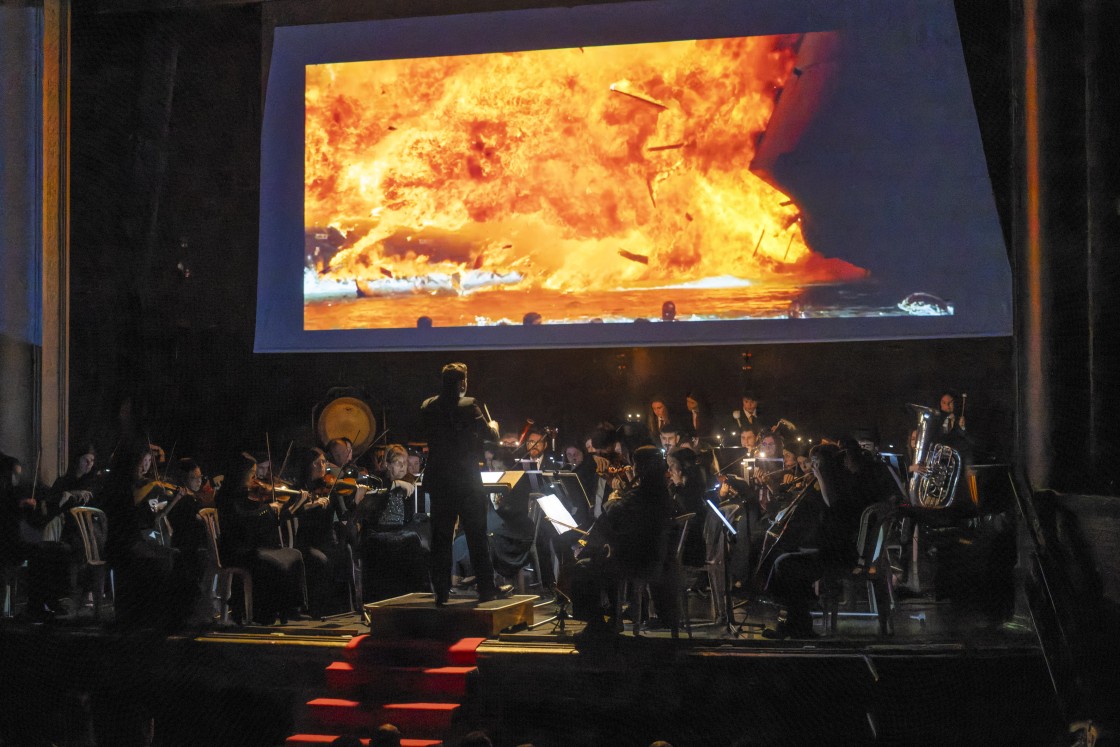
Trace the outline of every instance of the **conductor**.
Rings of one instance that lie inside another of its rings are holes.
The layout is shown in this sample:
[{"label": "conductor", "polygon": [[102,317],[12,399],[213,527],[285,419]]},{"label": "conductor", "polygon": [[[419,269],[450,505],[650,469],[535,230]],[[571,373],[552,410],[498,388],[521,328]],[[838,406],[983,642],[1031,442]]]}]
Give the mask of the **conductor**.
[{"label": "conductor", "polygon": [[452,546],[455,523],[458,518],[465,533],[471,562],[478,580],[479,599],[484,602],[512,594],[512,586],[496,587],[487,536],[487,499],[483,489],[479,465],[485,441],[497,442],[499,438],[497,422],[486,420],[476,400],[464,396],[467,388],[467,366],[462,363],[449,363],[442,368],[440,394],[426,400],[421,407],[421,419],[429,450],[423,482],[431,497],[431,578],[437,607],[447,604],[451,586]]}]

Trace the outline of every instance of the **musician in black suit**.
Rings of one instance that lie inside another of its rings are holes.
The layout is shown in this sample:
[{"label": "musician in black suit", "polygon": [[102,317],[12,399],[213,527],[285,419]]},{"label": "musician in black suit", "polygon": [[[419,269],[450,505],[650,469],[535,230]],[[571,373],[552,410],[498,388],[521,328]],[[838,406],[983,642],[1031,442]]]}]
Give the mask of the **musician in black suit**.
[{"label": "musician in black suit", "polygon": [[821,495],[826,505],[813,541],[797,543],[810,547],[781,554],[775,561],[767,583],[767,590],[779,603],[785,612],[779,616],[777,628],[764,631],[764,636],[774,638],[813,637],[810,609],[814,599],[813,584],[831,569],[852,567],[857,560],[856,542],[863,510],[874,503],[899,498],[897,488],[885,465],[851,438],[842,439],[839,447],[830,444],[815,447],[813,451],[814,471],[818,479]]},{"label": "musician in black suit", "polygon": [[478,580],[479,599],[488,601],[512,593],[512,587],[496,588],[487,535],[487,498],[483,490],[479,466],[486,441],[496,442],[500,439],[497,423],[484,417],[482,410],[475,400],[464,396],[467,389],[467,366],[462,363],[449,363],[442,368],[440,394],[425,401],[421,407],[422,424],[429,450],[423,485],[431,496],[431,521],[432,531],[431,576],[436,606],[443,606],[447,602],[451,587],[452,543],[455,524],[458,519],[465,533],[472,565]]}]

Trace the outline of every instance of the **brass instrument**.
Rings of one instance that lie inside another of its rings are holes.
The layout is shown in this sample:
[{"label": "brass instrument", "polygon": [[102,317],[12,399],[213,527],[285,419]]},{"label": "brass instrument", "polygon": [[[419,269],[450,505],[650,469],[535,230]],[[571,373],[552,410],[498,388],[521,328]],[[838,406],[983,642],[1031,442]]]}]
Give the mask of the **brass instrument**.
[{"label": "brass instrument", "polygon": [[912,504],[918,507],[936,509],[947,508],[952,504],[962,469],[962,460],[959,452],[946,444],[934,444],[934,438],[939,431],[942,413],[938,410],[910,403],[909,408],[917,413],[918,419],[914,463],[922,468],[911,476],[909,486],[909,495]]}]

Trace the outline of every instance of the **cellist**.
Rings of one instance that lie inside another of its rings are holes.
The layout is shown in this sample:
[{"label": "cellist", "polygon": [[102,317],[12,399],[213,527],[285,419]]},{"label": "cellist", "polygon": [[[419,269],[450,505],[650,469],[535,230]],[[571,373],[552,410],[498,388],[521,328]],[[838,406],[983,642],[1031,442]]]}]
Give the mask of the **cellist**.
[{"label": "cellist", "polygon": [[810,609],[814,599],[813,584],[832,568],[850,567],[857,561],[856,542],[861,514],[865,508],[880,501],[891,500],[896,496],[897,488],[885,465],[851,438],[843,438],[838,446],[826,444],[815,447],[812,452],[813,470],[818,480],[825,506],[814,538],[800,541],[776,558],[767,582],[767,590],[781,606],[777,627],[763,632],[769,638],[814,637]]}]

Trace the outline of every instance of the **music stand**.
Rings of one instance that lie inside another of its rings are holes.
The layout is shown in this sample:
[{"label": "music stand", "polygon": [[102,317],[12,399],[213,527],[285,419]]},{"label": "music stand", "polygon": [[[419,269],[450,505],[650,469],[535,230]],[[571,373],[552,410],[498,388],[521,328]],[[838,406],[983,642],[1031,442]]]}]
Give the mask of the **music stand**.
[{"label": "music stand", "polygon": [[[555,494],[549,494],[534,497],[538,507],[560,535],[578,529],[575,519]],[[568,636],[564,625],[570,616],[567,608],[571,601],[569,597],[560,590],[554,582],[552,590],[555,595],[557,610],[555,615],[528,626],[530,630],[549,623],[553,623],[553,632],[562,637]]]},{"label": "music stand", "polygon": [[716,504],[708,497],[704,502],[709,511],[719,520],[723,539],[722,553],[723,559],[723,588],[725,625],[726,631],[731,637],[737,637],[742,631],[734,625],[734,610],[731,593],[730,548],[736,541],[738,532]]}]

